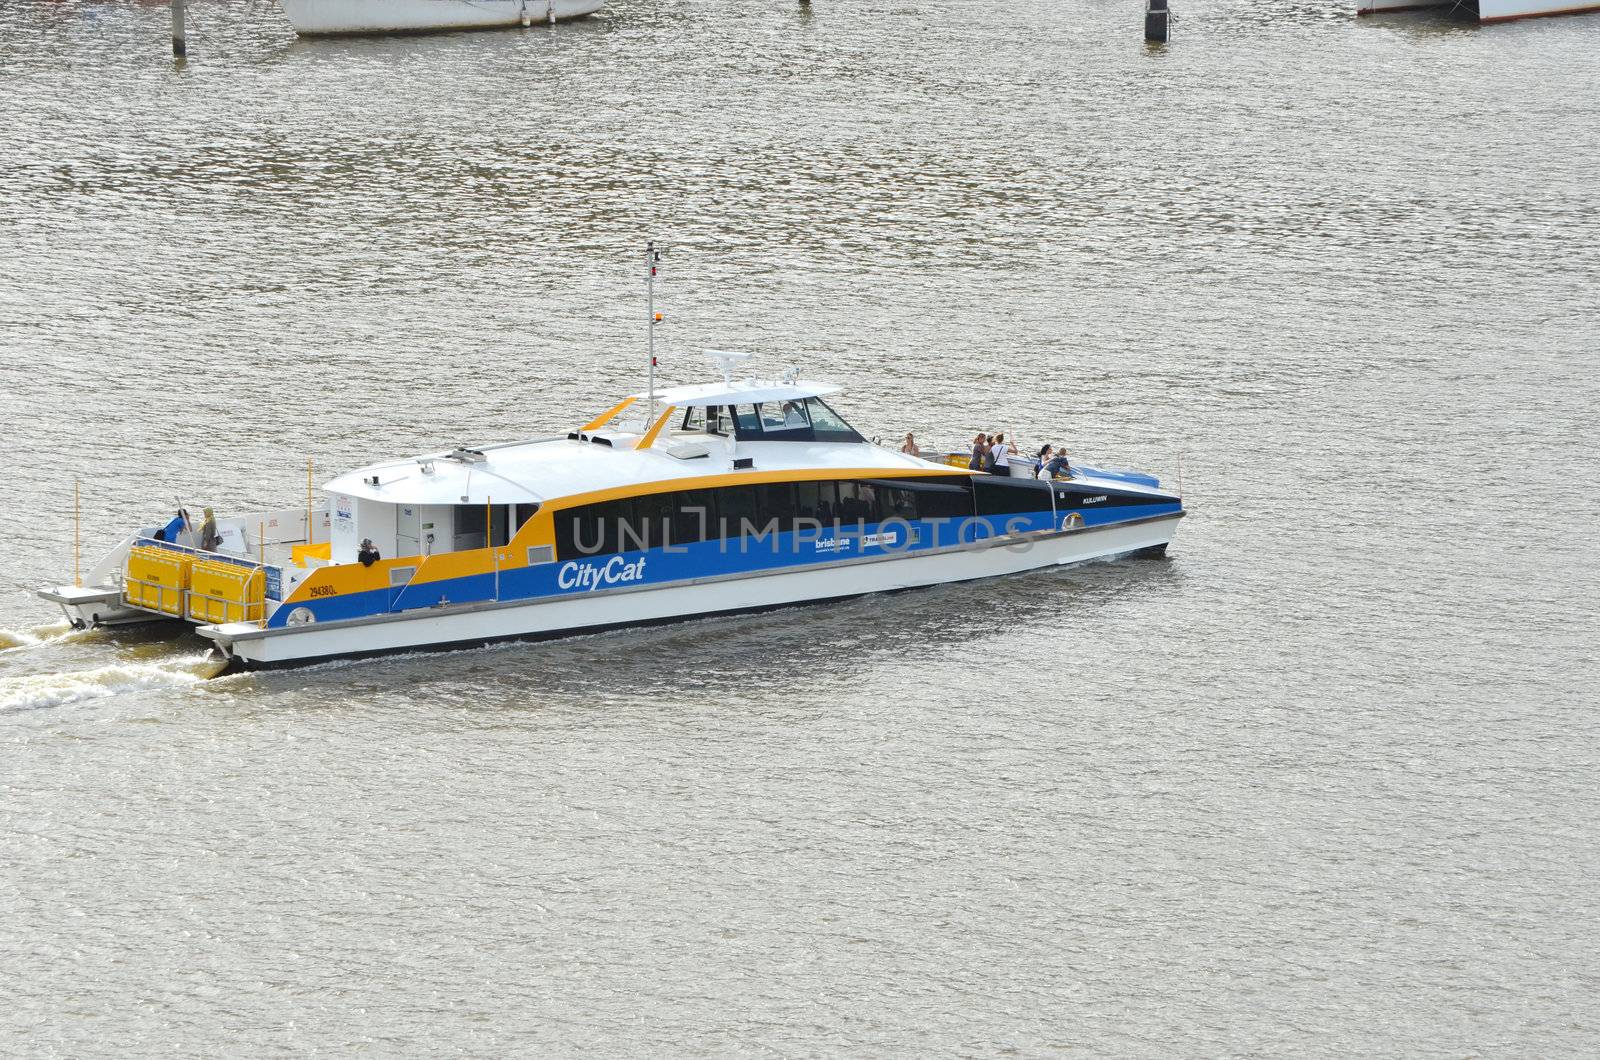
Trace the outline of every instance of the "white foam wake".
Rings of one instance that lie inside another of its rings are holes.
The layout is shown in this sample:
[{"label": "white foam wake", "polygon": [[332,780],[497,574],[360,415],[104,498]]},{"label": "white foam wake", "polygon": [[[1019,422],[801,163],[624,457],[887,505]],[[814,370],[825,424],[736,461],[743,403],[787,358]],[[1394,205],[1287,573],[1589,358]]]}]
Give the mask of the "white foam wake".
[{"label": "white foam wake", "polygon": [[0,629],[0,651],[16,648],[33,646],[69,635],[74,632],[71,626],[64,622],[35,627],[30,630],[14,630]]},{"label": "white foam wake", "polygon": [[171,689],[198,685],[216,672],[218,665],[207,655],[183,657],[160,663],[124,663],[88,670],[26,675],[14,678],[0,678],[0,713],[54,707],[149,689]]}]

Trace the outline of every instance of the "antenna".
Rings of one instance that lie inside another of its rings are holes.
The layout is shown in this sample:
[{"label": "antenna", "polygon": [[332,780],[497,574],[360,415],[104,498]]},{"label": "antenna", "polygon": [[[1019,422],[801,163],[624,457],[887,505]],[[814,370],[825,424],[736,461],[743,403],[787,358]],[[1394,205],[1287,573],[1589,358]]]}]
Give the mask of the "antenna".
[{"label": "antenna", "polygon": [[745,352],[706,349],[703,353],[717,364],[723,376],[724,384],[732,386],[732,372],[737,365],[752,358],[752,354]]},{"label": "antenna", "polygon": [[654,422],[656,401],[655,394],[655,371],[657,364],[655,352],[655,328],[663,317],[654,310],[654,285],[659,263],[663,254],[656,250],[654,241],[648,241],[646,249],[648,332],[648,371],[647,376],[648,408],[645,430]]}]

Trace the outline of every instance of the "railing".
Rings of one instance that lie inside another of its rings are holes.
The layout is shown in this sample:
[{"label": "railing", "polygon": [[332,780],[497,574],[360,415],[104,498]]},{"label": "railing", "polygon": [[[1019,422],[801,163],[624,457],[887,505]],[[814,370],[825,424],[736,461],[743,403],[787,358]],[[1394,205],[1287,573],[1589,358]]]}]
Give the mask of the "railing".
[{"label": "railing", "polygon": [[[133,546],[181,554],[197,561],[222,564],[250,572],[243,581],[241,597],[232,598],[134,577],[125,573],[124,600],[134,606],[149,610],[149,595],[155,596],[154,610],[177,617],[211,623],[235,621],[254,622],[264,626],[267,618],[267,600],[281,601],[283,574],[282,567],[246,557],[206,550],[169,541],[140,537],[133,542]],[[258,573],[261,579],[261,599],[252,600],[250,587]],[[142,589],[139,601],[130,600],[127,585],[136,585]],[[176,596],[177,610],[170,610],[170,596]],[[196,614],[195,600],[205,601]],[[185,580],[193,577],[192,564]]]},{"label": "railing", "polygon": [[[236,621],[255,622],[264,625],[266,601],[237,600],[200,592],[194,589],[185,591],[184,609],[186,616],[192,619],[196,617],[193,601],[197,598],[220,606],[220,618],[211,608],[207,608],[201,618],[208,623],[223,623]],[[235,610],[243,613],[237,618],[232,614]]]}]

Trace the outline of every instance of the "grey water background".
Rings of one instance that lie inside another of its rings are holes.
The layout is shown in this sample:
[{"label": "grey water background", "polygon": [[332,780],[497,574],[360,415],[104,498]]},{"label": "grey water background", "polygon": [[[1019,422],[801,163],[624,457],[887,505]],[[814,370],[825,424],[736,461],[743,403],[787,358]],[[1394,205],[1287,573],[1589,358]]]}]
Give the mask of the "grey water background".
[{"label": "grey water background", "polygon": [[[0,644],[0,1051],[16,1056],[405,1055],[1593,1056],[1600,1048],[1596,995],[1600,579],[1595,574],[1600,17],[1479,28],[1432,15],[1358,19],[1341,3],[1185,0],[1172,47],[1146,48],[1133,2],[814,2],[619,0],[584,25],[440,37],[298,42],[274,6],[194,0],[188,65],[167,58],[165,6],[10,1],[0,13]],[[88,555],[183,499],[232,511],[299,503],[308,456],[325,476],[375,457],[563,430],[641,382],[643,240],[666,242],[664,376],[696,380],[703,346],[743,349],[848,385],[839,406],[869,433],[958,442],[982,427],[1065,444],[1082,459],[1182,474],[1190,509],[1170,556],[626,635],[203,681],[202,645],[141,635],[71,634],[24,588],[71,577],[72,480],[82,478]]]}]

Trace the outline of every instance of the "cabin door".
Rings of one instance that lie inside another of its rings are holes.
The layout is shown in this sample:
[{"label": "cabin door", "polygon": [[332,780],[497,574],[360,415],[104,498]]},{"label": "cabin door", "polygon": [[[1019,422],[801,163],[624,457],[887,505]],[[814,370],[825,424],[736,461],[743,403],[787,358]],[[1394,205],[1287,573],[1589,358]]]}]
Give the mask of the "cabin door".
[{"label": "cabin door", "polygon": [[394,556],[398,558],[417,556],[422,553],[420,524],[421,520],[420,507],[411,505],[402,505],[398,508],[396,545]]}]

